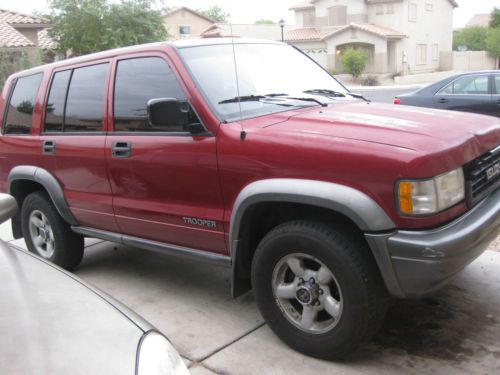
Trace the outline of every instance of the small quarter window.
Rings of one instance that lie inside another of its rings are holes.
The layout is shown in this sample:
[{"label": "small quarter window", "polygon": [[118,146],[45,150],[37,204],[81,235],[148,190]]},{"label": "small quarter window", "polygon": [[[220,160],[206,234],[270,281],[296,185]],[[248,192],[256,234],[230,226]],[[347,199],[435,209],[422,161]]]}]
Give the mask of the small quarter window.
[{"label": "small quarter window", "polygon": [[7,114],[4,126],[4,134],[29,134],[32,126],[32,117],[36,98],[42,78],[42,73],[25,77],[17,78],[7,109]]}]

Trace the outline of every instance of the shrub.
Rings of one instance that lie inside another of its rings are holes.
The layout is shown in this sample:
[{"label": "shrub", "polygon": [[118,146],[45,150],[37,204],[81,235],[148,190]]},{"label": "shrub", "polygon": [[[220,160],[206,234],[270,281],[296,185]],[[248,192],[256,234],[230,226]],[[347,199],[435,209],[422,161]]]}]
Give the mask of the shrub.
[{"label": "shrub", "polygon": [[353,76],[353,77],[358,78],[362,73],[365,69],[368,61],[368,52],[365,50],[361,50],[352,48],[348,48],[342,53],[341,58],[342,65],[345,71]]},{"label": "shrub", "polygon": [[379,84],[378,78],[377,77],[372,75],[368,75],[361,80],[361,85],[364,86],[378,86]]}]

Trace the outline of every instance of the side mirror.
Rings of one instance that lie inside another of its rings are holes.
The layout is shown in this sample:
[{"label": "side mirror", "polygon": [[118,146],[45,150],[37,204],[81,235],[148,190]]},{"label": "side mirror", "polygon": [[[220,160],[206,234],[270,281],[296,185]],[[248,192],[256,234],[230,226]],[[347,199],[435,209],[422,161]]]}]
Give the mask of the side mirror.
[{"label": "side mirror", "polygon": [[0,196],[0,223],[2,223],[10,219],[17,213],[18,207],[16,199],[12,196],[8,194],[5,194],[1,193]]},{"label": "side mirror", "polygon": [[168,127],[178,127],[180,126],[184,127],[188,125],[189,121],[189,113],[190,107],[188,101],[180,101],[174,98],[155,98],[157,99],[152,99],[147,102],[147,111],[149,124],[155,127],[163,128]]}]

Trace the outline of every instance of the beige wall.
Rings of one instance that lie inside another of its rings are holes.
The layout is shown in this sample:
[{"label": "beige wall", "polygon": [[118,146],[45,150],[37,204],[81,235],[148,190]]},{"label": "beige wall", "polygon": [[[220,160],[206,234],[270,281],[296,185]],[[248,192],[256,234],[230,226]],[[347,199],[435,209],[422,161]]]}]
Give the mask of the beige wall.
[{"label": "beige wall", "polygon": [[496,59],[492,57],[485,51],[467,51],[463,52],[453,51],[452,54],[452,65],[451,70],[460,71],[492,70],[496,68]]},{"label": "beige wall", "polygon": [[169,34],[169,39],[180,39],[179,28],[181,26],[190,26],[190,37],[197,37],[210,26],[213,24],[213,23],[188,11],[184,10],[179,11],[165,16],[163,24],[164,24],[165,28]]},{"label": "beige wall", "polygon": [[38,45],[38,33],[39,29],[25,28],[17,28],[19,29],[15,29],[22,34],[32,42],[36,45]]}]

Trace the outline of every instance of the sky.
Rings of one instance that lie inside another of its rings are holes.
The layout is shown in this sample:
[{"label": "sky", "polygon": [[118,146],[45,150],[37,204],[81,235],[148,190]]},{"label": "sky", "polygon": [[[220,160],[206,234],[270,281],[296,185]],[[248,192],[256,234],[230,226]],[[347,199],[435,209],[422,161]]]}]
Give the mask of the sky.
[{"label": "sky", "polygon": [[[205,8],[210,5],[217,4],[227,11],[231,12],[231,21],[234,23],[253,23],[259,19],[270,19],[276,22],[283,18],[289,24],[293,24],[294,20],[293,13],[287,9],[302,0],[163,0],[164,4],[173,7],[182,6],[186,6],[194,9]],[[489,13],[495,6],[500,7],[500,0],[457,0],[459,7],[454,12],[454,28],[463,27],[474,14],[481,13]],[[35,10],[42,12],[47,10],[47,0],[0,0],[0,9],[6,9],[13,10],[25,13],[31,13]]]}]

